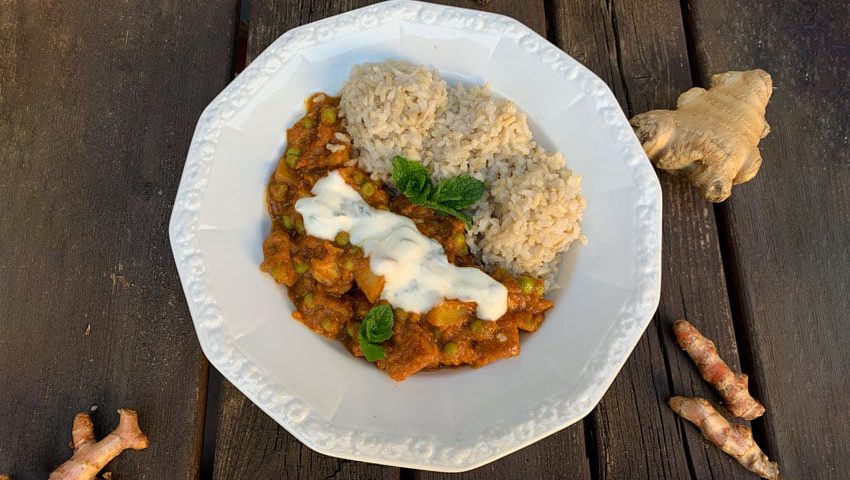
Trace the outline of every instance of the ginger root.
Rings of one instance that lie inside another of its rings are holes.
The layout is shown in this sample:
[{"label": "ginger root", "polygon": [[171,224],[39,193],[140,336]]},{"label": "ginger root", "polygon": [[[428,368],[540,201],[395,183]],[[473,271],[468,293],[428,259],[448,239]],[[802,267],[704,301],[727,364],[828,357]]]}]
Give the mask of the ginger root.
[{"label": "ginger root", "polygon": [[758,147],[759,141],[769,133],[770,129],[765,119],[765,109],[772,93],[772,79],[764,70],[756,69],[747,71],[731,71],[711,76],[710,89],[692,88],[679,96],[676,110],[654,110],[635,116],[630,121],[647,155],[657,168],[673,173],[685,175],[693,185],[699,188],[705,198],[713,202],[722,202],[731,195],[732,185],[747,182],[756,175],[762,162]]},{"label": "ginger root", "polygon": [[752,420],[761,416],[765,410],[764,406],[750,395],[748,388],[748,376],[744,374],[735,374],[728,365],[718,354],[715,344],[700,333],[695,327],[685,320],[679,320],[674,323],[673,328],[678,345],[687,353],[697,366],[703,379],[714,387],[724,399],[724,405],[732,415],[748,420]]},{"label": "ginger root", "polygon": [[705,399],[688,397],[674,396],[668,400],[669,406],[679,415],[698,427],[705,438],[735,459],[748,470],[766,479],[773,480],[779,480],[779,471],[777,463],[771,462],[755,442],[750,429],[742,425],[732,424],[724,417]]},{"label": "ginger root", "polygon": [[89,480],[94,479],[99,471],[108,463],[126,449],[142,450],[148,446],[149,442],[147,438],[140,429],[136,412],[128,409],[119,409],[120,421],[115,430],[98,442],[95,442],[92,422],[88,413],[78,413],[74,420],[72,434],[72,444],[75,452],[70,459],[55,469],[49,476],[49,480]]}]

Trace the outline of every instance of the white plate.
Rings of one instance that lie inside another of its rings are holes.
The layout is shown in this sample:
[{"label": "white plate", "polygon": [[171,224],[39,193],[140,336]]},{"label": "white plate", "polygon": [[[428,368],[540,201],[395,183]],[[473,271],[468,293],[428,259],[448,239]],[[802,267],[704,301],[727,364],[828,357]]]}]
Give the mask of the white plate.
[{"label": "white plate", "polygon": [[[201,346],[212,364],[250,399],[307,446],[321,453],[349,459],[439,471],[463,471],[488,463],[578,421],[594,407],[613,380],[656,310],[660,290],[661,200],[658,180],[612,93],[598,77],[524,25],[504,16],[410,1],[393,1],[357,10],[291,30],[274,42],[208,106],[197,123],[170,223],[171,245]],[[492,82],[493,90],[513,100],[528,113],[536,137],[546,148],[562,150],[570,168],[583,175],[583,192],[588,204],[582,225],[590,243],[570,249],[560,276],[563,288],[550,294],[556,305],[539,331],[523,338],[521,355],[476,370],[468,368],[418,374],[399,384],[366,362],[352,357],[339,343],[323,339],[289,317],[293,309],[283,290],[258,269],[270,223],[264,206],[264,187],[283,148],[285,129],[303,113],[303,99],[315,91],[338,92],[354,63],[396,58],[437,66],[448,78]]]}]

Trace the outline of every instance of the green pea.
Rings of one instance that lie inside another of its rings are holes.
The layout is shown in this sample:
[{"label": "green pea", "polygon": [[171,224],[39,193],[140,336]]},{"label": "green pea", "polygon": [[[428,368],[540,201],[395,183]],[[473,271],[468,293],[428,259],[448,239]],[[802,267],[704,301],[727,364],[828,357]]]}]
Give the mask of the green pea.
[{"label": "green pea", "polygon": [[470,323],[470,330],[475,334],[479,334],[483,333],[484,329],[484,324],[482,320],[478,319],[477,319]]},{"label": "green pea", "polygon": [[519,284],[521,291],[525,294],[529,294],[533,291],[535,286],[534,284],[534,280],[525,276],[519,277]]},{"label": "green pea", "polygon": [[366,181],[366,177],[359,171],[355,171],[355,172],[352,177],[355,182],[357,185],[361,185]]},{"label": "green pea", "polygon": [[298,156],[291,155],[287,155],[285,158],[285,163],[286,161],[287,166],[294,169],[300,157]]},{"label": "green pea", "polygon": [[333,323],[331,319],[327,317],[322,320],[321,325],[322,329],[326,331],[327,332],[331,331],[333,328]]},{"label": "green pea", "polygon": [[352,338],[357,338],[359,330],[360,324],[359,322],[349,322],[346,327],[346,333]]},{"label": "green pea", "polygon": [[468,246],[466,243],[465,235],[460,232],[451,235],[451,241],[454,242],[460,252],[460,253],[464,254],[468,253]]},{"label": "green pea", "polygon": [[294,223],[291,217],[289,216],[283,216],[281,221],[282,221],[283,226],[288,230],[290,230],[294,227]]},{"label": "green pea", "polygon": [[310,129],[312,128],[314,124],[314,120],[312,118],[308,117],[302,120],[302,124],[306,129]]},{"label": "green pea", "polygon": [[344,269],[349,271],[353,271],[355,265],[354,260],[354,259],[350,257],[346,257],[343,261],[343,265],[342,265]]},{"label": "green pea", "polygon": [[465,245],[465,237],[462,232],[459,232],[452,234],[451,238],[450,236],[452,242],[454,242],[456,246],[461,247],[459,246]]},{"label": "green pea", "polygon": [[370,197],[375,193],[376,189],[375,185],[371,182],[367,182],[361,186],[361,193],[364,198],[366,198]]},{"label": "green pea", "polygon": [[327,125],[331,125],[335,123],[337,119],[337,115],[335,110],[331,107],[326,107],[321,110],[320,118],[322,123]]},{"label": "green pea", "polygon": [[344,246],[348,244],[350,239],[349,234],[350,233],[342,231],[338,233],[335,238],[335,242],[340,246]]},{"label": "green pea", "polygon": [[288,156],[300,156],[301,154],[301,149],[297,147],[289,147],[286,152],[287,157]]},{"label": "green pea", "polygon": [[296,261],[294,267],[296,273],[301,274],[307,272],[309,268],[308,264],[305,263],[300,261]]},{"label": "green pea", "polygon": [[288,188],[286,184],[274,184],[269,187],[269,193],[271,197],[274,201],[280,202],[284,200],[287,192]]},{"label": "green pea", "polygon": [[308,308],[312,308],[315,304],[315,297],[313,293],[309,292],[304,296],[302,301],[302,305]]},{"label": "green pea", "polygon": [[450,342],[445,345],[444,346],[442,350],[443,355],[447,357],[452,357],[456,355],[458,351],[458,346],[455,342]]}]

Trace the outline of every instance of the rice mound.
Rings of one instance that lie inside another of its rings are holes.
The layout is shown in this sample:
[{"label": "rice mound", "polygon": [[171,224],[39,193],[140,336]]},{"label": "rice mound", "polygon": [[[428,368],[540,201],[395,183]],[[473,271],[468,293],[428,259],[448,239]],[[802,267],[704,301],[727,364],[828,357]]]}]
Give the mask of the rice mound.
[{"label": "rice mound", "polygon": [[427,167],[435,181],[467,173],[483,181],[486,187],[484,197],[472,207],[473,225],[467,236],[472,252],[479,254],[486,268],[503,267],[515,274],[529,274],[545,278],[551,286],[562,254],[575,240],[586,241],[581,233],[580,223],[586,204],[580,192],[581,177],[564,168],[564,156],[558,152],[547,152],[533,140],[526,114],[508,100],[492,96],[488,86],[466,86],[459,84],[450,88],[435,69],[400,61],[356,65],[341,92],[340,112],[359,155],[352,161],[376,178],[391,181],[391,158],[396,155],[420,161]]}]

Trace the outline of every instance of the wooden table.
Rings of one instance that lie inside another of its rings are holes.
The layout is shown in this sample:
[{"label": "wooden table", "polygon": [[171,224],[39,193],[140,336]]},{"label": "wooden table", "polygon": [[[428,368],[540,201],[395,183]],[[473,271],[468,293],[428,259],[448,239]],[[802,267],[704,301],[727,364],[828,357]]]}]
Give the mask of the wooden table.
[{"label": "wooden table", "polygon": [[[240,0],[130,1],[95,0],[84,2],[0,0],[0,447],[0,470],[18,479],[40,478],[70,455],[68,444],[73,413],[97,406],[94,425],[102,435],[114,426],[118,406],[136,407],[152,443],[147,451],[126,453],[110,465],[115,479],[246,478],[438,478],[451,476],[339,460],[311,452],[265,415],[209,367],[199,348],[171,256],[165,230],[192,131],[202,109],[247,62],[287,29],[362,5],[368,1],[252,0],[246,20],[240,23]],[[587,419],[504,459],[458,477],[474,479],[557,478],[754,478],[676,418],[663,402],[673,394],[715,396],[671,340],[670,323],[685,316],[716,340],[724,358],[751,374],[752,389],[767,406],[767,415],[752,423],[756,438],[789,478],[850,479],[850,182],[849,4],[841,1],[601,0],[457,1],[449,3],[506,14],[521,20],[592,69],[612,88],[628,115],[674,105],[677,94],[694,85],[705,85],[712,72],[760,67],[772,72],[776,88],[767,113],[773,131],[761,144],[764,166],[755,181],[736,188],[731,200],[716,206],[704,201],[682,181],[660,174],[664,195],[663,293],[657,315],[604,399]]]}]

